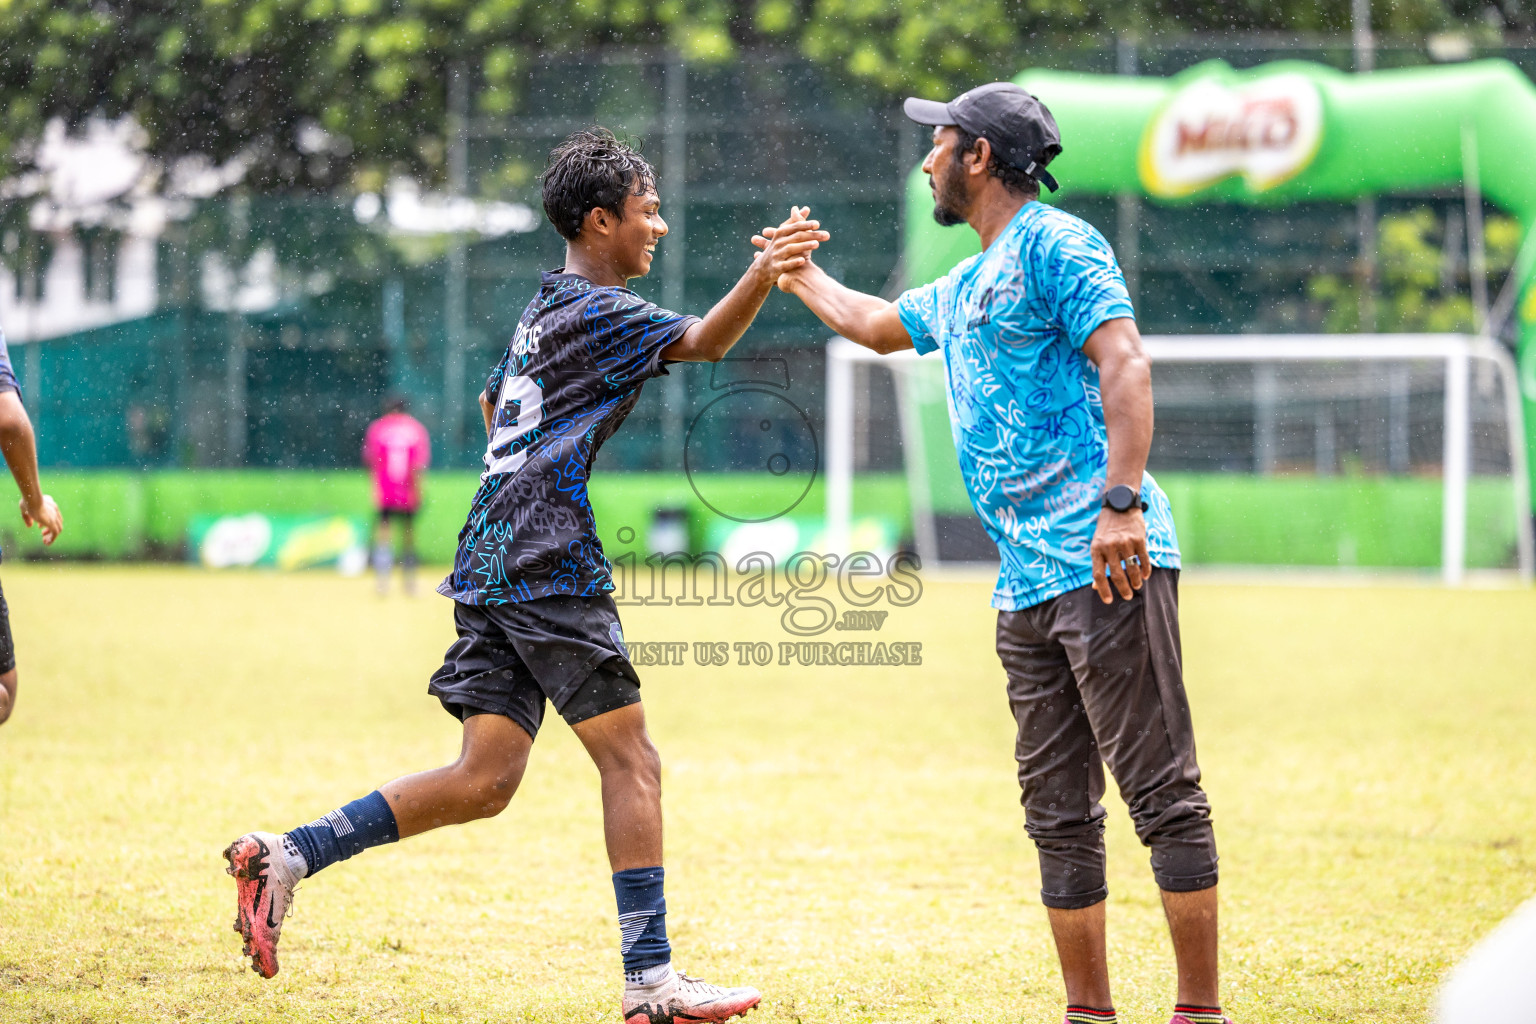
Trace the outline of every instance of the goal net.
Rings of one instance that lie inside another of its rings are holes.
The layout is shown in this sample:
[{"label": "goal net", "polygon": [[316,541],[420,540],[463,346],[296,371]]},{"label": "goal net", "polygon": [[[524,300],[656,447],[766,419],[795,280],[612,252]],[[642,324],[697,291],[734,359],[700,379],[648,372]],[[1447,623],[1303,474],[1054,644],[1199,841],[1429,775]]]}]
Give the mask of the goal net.
[{"label": "goal net", "polygon": [[[1149,467],[1172,500],[1186,564],[1438,568],[1445,582],[1460,583],[1468,569],[1516,569],[1529,581],[1533,567],[1529,482],[1515,366],[1507,351],[1489,339],[1458,335],[1242,335],[1145,338],[1152,359],[1157,426]],[[950,431],[942,358],[904,353],[881,357],[839,337],[827,350],[827,538],[835,545],[848,534],[858,498],[855,480],[870,467],[868,438],[896,434],[910,498],[910,540],[927,566],[996,560],[995,550],[972,511],[958,469]],[[888,379],[884,402],[873,382]]]}]

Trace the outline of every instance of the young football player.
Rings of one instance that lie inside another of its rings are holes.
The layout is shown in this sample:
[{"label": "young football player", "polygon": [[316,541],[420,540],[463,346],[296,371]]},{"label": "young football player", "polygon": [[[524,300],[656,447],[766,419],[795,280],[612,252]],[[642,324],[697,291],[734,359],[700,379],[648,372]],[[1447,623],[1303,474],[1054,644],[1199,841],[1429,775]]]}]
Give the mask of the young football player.
[{"label": "young football player", "polygon": [[603,130],[575,133],[553,151],[542,179],[545,213],[567,242],[565,266],[547,273],[480,397],[488,439],[484,475],[460,535],[454,570],[438,590],[455,601],[456,641],[427,687],[463,725],[463,753],[448,766],[406,776],[283,835],[254,831],[235,840],[224,853],[237,884],[237,922],[255,971],[268,979],[277,973],[276,945],[296,882],[363,850],[442,826],[496,815],[518,787],[548,699],[573,729],[600,772],[605,836],[615,890],[625,982],[621,1009],[627,1024],[726,1020],[758,1004],[757,990],[711,986],[674,970],[665,925],[659,756],[646,731],[638,678],[628,658],[586,487],[593,456],[633,408],[644,380],[665,373],[669,361],[718,361],[743,334],[781,274],[800,265],[827,235],[803,208],[795,209],[735,286],[702,319],[661,309],[628,290],[626,282],[649,272],[656,246],[669,230],[660,213],[654,171],[639,154]]},{"label": "young football player", "polygon": [[371,423],[365,435],[361,459],[373,477],[376,515],[372,558],[379,594],[387,594],[394,557],[392,522],[399,524],[402,574],[406,592],[414,595],[417,560],[414,532],[415,519],[421,504],[421,476],[430,465],[430,440],[426,428],[409,414],[407,401],[403,396],[393,395],[386,399],[383,416]]},{"label": "young football player", "polygon": [[[11,364],[3,332],[0,330],[0,449],[21,494],[20,511],[26,527],[38,525],[45,545],[51,545],[63,528],[62,516],[53,498],[41,491],[33,427],[21,400],[20,388]],[[5,599],[0,591],[0,723],[4,723],[13,712],[18,687],[15,655]]]}]

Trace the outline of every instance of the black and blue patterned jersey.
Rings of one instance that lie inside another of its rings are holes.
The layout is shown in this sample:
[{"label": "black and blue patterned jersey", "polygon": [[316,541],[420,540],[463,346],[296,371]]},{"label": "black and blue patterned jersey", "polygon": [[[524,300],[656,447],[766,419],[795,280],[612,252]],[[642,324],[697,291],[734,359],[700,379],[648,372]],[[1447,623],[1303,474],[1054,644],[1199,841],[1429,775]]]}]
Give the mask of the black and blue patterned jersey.
[{"label": "black and blue patterned jersey", "polygon": [[8,391],[16,392],[20,396],[20,388],[9,355],[4,335],[3,329],[0,329],[0,393]]},{"label": "black and blue patterned jersey", "polygon": [[539,292],[526,309],[501,360],[489,376],[485,392],[495,404],[482,481],[460,535],[453,571],[438,588],[439,592],[464,604],[487,605],[530,600],[551,595],[591,596],[615,589],[597,533],[586,486],[593,457],[633,408],[645,380],[666,372],[660,352],[699,319],[664,310],[623,287],[602,287],[564,270],[543,273]]}]

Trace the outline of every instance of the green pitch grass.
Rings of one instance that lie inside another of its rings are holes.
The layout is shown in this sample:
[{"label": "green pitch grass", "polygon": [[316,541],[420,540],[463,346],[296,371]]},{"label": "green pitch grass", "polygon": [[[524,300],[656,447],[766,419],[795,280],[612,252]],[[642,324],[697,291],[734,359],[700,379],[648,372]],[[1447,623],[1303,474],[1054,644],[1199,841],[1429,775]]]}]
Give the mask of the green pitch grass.
[{"label": "green pitch grass", "polygon": [[[301,824],[401,773],[452,759],[458,727],[423,690],[452,634],[448,602],[436,597],[377,599],[366,581],[316,576],[206,575],[191,570],[6,566],[3,575],[23,666],[18,713],[0,732],[0,1021],[617,1021],[617,937],[594,771],[559,719],[547,721],[521,791],[503,816],[371,852],[306,882],[284,933],[280,976],[264,982],[241,959],[221,847],[244,830]],[[1425,1021],[1447,967],[1536,888],[1536,593],[1392,588],[1313,588],[1185,582],[1184,619],[1189,685],[1222,856],[1224,988],[1237,1021]],[[665,762],[670,928],[680,965],[713,981],[754,983],[766,993],[757,1020],[791,1022],[1058,1022],[1062,1000],[1013,776],[1012,741],[984,583],[930,582],[916,606],[893,611],[879,634],[828,636],[922,642],[923,665],[913,668],[654,667],[645,671],[646,705]],[[1164,1022],[1172,996],[1172,962],[1145,856],[1116,800],[1109,827],[1112,967],[1122,1020]],[[627,612],[631,640],[785,640],[771,610],[646,608]]]}]

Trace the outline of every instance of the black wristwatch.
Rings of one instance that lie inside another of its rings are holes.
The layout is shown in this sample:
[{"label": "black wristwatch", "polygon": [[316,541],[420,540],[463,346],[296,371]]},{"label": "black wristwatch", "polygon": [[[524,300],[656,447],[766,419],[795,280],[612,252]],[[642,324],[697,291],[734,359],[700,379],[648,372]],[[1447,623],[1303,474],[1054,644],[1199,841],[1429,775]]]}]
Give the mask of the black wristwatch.
[{"label": "black wristwatch", "polygon": [[1148,503],[1141,499],[1140,493],[1125,485],[1117,485],[1105,491],[1102,507],[1121,513],[1127,512],[1138,505],[1143,512],[1148,511]]}]

